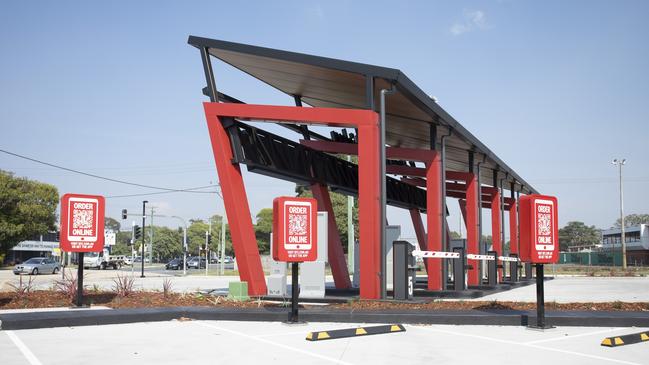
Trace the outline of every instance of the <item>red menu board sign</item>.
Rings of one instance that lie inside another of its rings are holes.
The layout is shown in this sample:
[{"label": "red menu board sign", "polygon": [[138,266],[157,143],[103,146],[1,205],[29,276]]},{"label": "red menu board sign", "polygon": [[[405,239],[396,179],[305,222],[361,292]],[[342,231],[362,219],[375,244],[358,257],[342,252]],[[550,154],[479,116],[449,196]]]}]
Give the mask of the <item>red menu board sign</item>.
[{"label": "red menu board sign", "polygon": [[103,250],[104,244],[104,219],[105,201],[103,196],[74,194],[65,194],[61,199],[61,225],[60,246],[63,251],[70,252],[98,252]]},{"label": "red menu board sign", "polygon": [[277,261],[288,262],[298,262],[315,261],[317,258],[317,203],[315,199],[309,198],[279,197],[273,200],[273,259]]},{"label": "red menu board sign", "polygon": [[559,255],[558,228],[557,200],[555,197],[539,195],[527,195],[520,198],[519,206],[520,222],[520,253],[522,261],[534,263],[558,263]]}]

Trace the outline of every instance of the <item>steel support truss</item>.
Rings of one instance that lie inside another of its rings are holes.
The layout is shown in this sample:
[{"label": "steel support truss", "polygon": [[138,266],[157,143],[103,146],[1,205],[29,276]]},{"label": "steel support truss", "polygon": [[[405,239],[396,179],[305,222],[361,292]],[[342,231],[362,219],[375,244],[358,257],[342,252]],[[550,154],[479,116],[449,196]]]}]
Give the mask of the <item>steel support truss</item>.
[{"label": "steel support truss", "polygon": [[308,108],[243,104],[203,103],[219,178],[222,187],[227,217],[232,227],[231,231],[234,251],[238,259],[241,280],[248,282],[250,295],[264,295],[267,291],[245,189],[238,160],[246,159],[244,150],[244,156],[234,155],[242,152],[238,146],[232,146],[238,142],[230,137],[227,129],[236,123],[234,119],[251,119],[260,121],[324,125],[333,127],[358,128],[358,181],[360,240],[360,297],[366,299],[378,299],[380,295],[380,254],[379,173],[379,159],[376,147],[379,143],[378,116],[376,112],[365,110],[322,108]]}]

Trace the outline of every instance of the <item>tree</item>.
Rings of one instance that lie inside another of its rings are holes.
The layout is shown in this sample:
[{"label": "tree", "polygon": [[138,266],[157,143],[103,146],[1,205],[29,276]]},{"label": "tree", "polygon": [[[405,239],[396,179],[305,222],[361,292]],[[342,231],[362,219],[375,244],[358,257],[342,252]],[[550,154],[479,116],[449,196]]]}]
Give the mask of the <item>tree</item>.
[{"label": "tree", "polygon": [[[632,214],[625,216],[625,227],[636,226],[636,225],[645,224],[649,224],[649,214]],[[621,228],[621,220],[618,218],[615,223],[614,226],[616,228]]]},{"label": "tree", "polygon": [[[223,217],[220,215],[214,215],[209,219],[212,223],[212,245],[211,250],[219,250],[217,255],[220,255],[221,233],[221,229]],[[229,227],[229,226],[226,222],[225,227],[225,251],[226,255],[232,255],[233,252]]]},{"label": "tree", "polygon": [[273,217],[273,208],[263,208],[256,214],[255,235],[257,240],[258,246],[260,253],[268,253],[270,250],[270,235],[272,231]]},{"label": "tree", "polygon": [[104,220],[104,225],[105,229],[109,229],[113,231],[114,232],[119,232],[121,226],[119,222],[113,218],[109,217],[105,217]]},{"label": "tree", "polygon": [[198,255],[199,251],[199,247],[203,247],[205,243],[205,234],[209,229],[209,225],[202,220],[198,219],[192,219],[187,231],[188,250],[188,254]]},{"label": "tree", "polygon": [[577,221],[567,222],[567,225],[559,230],[559,242],[561,250],[567,250],[568,247],[575,246],[594,245],[600,242],[600,234],[595,226],[588,226],[581,222]]},{"label": "tree", "polygon": [[182,255],[182,234],[180,230],[174,230],[167,227],[163,227],[155,226],[155,234],[153,248],[153,255],[160,261],[165,262],[171,259]]},{"label": "tree", "polygon": [[55,186],[24,178],[16,178],[12,173],[0,170],[0,256],[4,255],[11,248],[22,241],[47,232],[56,229],[57,216],[56,211],[59,200],[58,191]]},{"label": "tree", "polygon": [[459,233],[455,231],[451,231],[450,234],[451,239],[460,239],[462,238],[460,234]]}]

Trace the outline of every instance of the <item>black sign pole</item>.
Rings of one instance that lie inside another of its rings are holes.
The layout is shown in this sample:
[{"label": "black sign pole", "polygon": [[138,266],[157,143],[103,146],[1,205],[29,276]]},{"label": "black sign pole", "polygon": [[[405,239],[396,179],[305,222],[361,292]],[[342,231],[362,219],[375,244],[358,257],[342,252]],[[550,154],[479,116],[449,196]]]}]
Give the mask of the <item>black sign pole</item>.
[{"label": "black sign pole", "polygon": [[76,307],[83,307],[83,280],[84,258],[84,252],[78,252],[78,263],[77,282],[77,286]]},{"label": "black sign pole", "polygon": [[289,312],[288,321],[290,323],[298,323],[298,297],[299,293],[298,274],[298,262],[293,262],[292,265],[292,300],[291,311]]},{"label": "black sign pole", "polygon": [[529,325],[529,328],[536,329],[549,329],[554,327],[547,324],[545,317],[544,287],[544,264],[535,264],[536,268],[536,285],[537,307],[537,316],[536,325]]}]

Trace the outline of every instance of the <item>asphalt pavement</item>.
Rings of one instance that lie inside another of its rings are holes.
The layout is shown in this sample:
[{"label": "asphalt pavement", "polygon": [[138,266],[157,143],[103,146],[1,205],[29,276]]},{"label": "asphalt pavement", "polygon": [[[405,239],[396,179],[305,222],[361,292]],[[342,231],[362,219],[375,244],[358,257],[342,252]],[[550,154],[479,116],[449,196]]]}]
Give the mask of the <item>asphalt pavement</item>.
[{"label": "asphalt pavement", "polygon": [[52,364],[81,365],[90,362],[94,364],[173,364],[191,363],[336,364],[410,364],[419,363],[442,364],[501,364],[505,362],[532,364],[628,364],[633,365],[648,364],[649,342],[612,348],[600,346],[603,337],[637,332],[641,329],[590,327],[562,327],[544,331],[536,331],[521,327],[424,325],[405,325],[406,332],[311,342],[305,340],[307,332],[362,327],[364,324],[312,323],[301,325],[288,325],[276,322],[188,321],[175,321],[30,330],[0,331],[0,356],[3,364],[48,365]]}]

